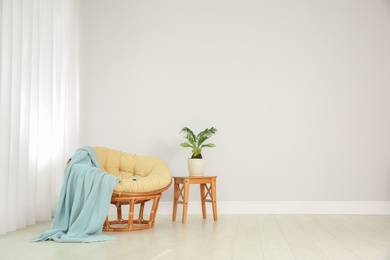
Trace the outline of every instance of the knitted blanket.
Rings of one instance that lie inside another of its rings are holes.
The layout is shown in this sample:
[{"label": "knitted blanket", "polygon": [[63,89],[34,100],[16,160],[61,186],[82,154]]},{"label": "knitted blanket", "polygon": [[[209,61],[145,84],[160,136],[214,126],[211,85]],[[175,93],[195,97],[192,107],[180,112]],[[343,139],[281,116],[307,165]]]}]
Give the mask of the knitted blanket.
[{"label": "knitted blanket", "polygon": [[100,170],[97,155],[92,147],[84,147],[77,150],[75,154],[65,170],[64,181],[60,195],[56,213],[51,228],[30,241],[35,242],[47,240],[53,240],[59,242],[95,242],[111,240],[115,240],[115,238],[102,234],[102,227],[109,210],[111,195],[119,179],[111,175]]}]

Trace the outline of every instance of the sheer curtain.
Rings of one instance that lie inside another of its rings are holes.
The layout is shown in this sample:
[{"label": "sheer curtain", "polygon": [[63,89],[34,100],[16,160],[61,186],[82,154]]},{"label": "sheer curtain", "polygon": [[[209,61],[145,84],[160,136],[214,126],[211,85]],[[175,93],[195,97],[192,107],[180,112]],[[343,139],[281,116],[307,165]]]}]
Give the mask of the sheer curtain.
[{"label": "sheer curtain", "polygon": [[77,0],[0,0],[0,138],[0,234],[4,234],[37,222],[51,219],[55,212],[57,200],[62,184],[64,168],[67,158],[73,154],[78,145],[77,135],[78,129],[78,13]]}]

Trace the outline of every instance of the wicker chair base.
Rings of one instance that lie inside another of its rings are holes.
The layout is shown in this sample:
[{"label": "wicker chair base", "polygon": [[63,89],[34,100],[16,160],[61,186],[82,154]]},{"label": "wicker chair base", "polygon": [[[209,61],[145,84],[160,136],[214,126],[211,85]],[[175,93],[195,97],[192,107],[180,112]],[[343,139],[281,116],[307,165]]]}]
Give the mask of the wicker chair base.
[{"label": "wicker chair base", "polygon": [[[111,204],[115,205],[117,209],[117,213],[116,220],[109,220],[107,215],[105,222],[103,226],[103,231],[113,232],[132,231],[148,229],[153,227],[154,225],[160,199],[163,191],[167,190],[171,184],[171,183],[166,187],[156,191],[144,193],[137,193],[113,192],[111,199]],[[148,219],[144,219],[145,202],[151,202],[152,204],[150,210]],[[129,205],[128,219],[123,219],[122,214],[122,205]],[[135,205],[140,203],[138,216],[139,217],[135,218]]]}]

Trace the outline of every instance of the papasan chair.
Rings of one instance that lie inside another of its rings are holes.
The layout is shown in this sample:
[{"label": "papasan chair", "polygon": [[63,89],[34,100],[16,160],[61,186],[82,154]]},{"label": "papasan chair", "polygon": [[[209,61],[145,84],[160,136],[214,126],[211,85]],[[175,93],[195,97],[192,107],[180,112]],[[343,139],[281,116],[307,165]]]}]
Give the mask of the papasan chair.
[{"label": "papasan chair", "polygon": [[[159,158],[151,156],[142,156],[123,152],[103,147],[93,147],[98,157],[100,168],[104,171],[119,178],[120,180],[114,189],[111,199],[111,204],[115,204],[117,211],[117,215],[115,220],[110,220],[107,215],[103,228],[104,231],[115,231],[113,232],[140,230],[151,228],[154,226],[157,210],[162,193],[170,187],[172,178],[167,164]],[[152,202],[148,219],[144,219],[145,202]],[[122,205],[129,205],[128,219],[123,219],[122,210]],[[139,208],[138,218],[134,215],[137,203]]]}]

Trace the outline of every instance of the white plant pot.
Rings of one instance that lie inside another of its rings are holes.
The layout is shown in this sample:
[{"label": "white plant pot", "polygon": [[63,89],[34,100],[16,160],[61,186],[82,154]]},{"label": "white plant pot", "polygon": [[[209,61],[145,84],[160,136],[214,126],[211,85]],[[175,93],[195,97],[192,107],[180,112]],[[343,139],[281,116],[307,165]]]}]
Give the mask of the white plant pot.
[{"label": "white plant pot", "polygon": [[203,176],[204,168],[204,159],[195,159],[189,158],[188,160],[188,164],[189,176]]}]

